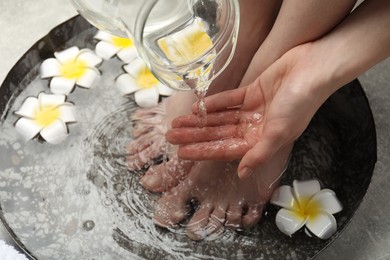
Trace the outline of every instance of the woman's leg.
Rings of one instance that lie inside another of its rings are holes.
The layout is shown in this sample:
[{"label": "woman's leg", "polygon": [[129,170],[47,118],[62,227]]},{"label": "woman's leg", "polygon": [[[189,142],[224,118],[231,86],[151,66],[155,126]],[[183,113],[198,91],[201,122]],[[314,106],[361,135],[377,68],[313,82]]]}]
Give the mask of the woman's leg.
[{"label": "woman's leg", "polygon": [[[279,177],[288,159],[292,145],[283,149],[268,163],[257,170],[250,180],[241,180],[237,178],[236,165],[216,162],[201,162],[196,164],[185,179],[169,192],[163,195],[157,203],[154,219],[159,226],[170,226],[180,222],[185,218],[188,210],[187,202],[194,197],[200,204],[199,208],[190,221],[187,230],[188,235],[195,239],[201,239],[210,234],[219,231],[224,225],[235,228],[252,226],[259,221],[263,206],[268,200],[273,190],[277,185]],[[353,6],[355,1],[323,1],[319,0],[307,1],[290,0],[284,1],[275,24],[265,40],[254,56],[241,83],[241,86],[253,81],[270,65],[290,49],[299,44],[316,39],[324,35],[342,20],[349,12]],[[251,39],[246,35],[240,35],[242,41]],[[227,79],[235,79],[232,73],[227,74]],[[225,85],[220,85],[222,91]],[[254,8],[252,5],[247,8]]]}]

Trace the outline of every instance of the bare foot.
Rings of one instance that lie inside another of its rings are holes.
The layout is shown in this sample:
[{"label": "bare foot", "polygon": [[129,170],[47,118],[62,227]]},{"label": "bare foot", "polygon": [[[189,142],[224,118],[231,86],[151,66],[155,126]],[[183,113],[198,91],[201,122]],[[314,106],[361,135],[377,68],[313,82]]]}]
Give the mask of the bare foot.
[{"label": "bare foot", "polygon": [[165,135],[168,129],[165,117],[166,99],[156,107],[144,109],[142,108],[136,110],[132,116],[132,119],[135,123],[132,130],[132,135],[134,139],[127,145],[127,154],[128,152],[127,160],[128,166],[130,170],[139,170],[151,165],[156,158],[165,153],[167,147],[167,143],[165,139]]},{"label": "bare foot", "polygon": [[[141,185],[148,190],[154,192],[163,192],[168,190],[177,185],[188,173],[193,165],[193,162],[178,159],[176,148],[167,142],[165,136],[168,128],[173,118],[179,115],[188,113],[191,109],[191,105],[195,100],[195,95],[191,92],[176,92],[170,97],[166,99],[157,106],[152,108],[144,109],[139,109],[134,112],[132,119],[135,123],[132,130],[132,135],[133,139],[127,146],[127,162],[129,170],[139,170],[149,168],[140,181]],[[161,156],[164,156],[164,162],[156,165],[154,160]]]},{"label": "bare foot", "polygon": [[199,204],[199,206],[187,225],[187,234],[191,239],[200,240],[212,234],[217,234],[222,232],[224,226],[234,229],[252,227],[258,223],[260,219],[265,205],[268,201],[273,191],[278,185],[280,177],[286,166],[291,150],[292,146],[283,149],[266,165],[256,170],[256,173],[249,178],[244,180],[239,179],[237,173],[237,164],[211,161],[199,163],[196,163],[187,177],[175,187],[161,197],[157,202],[155,207],[154,220],[157,225],[164,227],[171,227],[175,226],[184,220],[188,215],[190,211],[189,202],[194,198]]}]

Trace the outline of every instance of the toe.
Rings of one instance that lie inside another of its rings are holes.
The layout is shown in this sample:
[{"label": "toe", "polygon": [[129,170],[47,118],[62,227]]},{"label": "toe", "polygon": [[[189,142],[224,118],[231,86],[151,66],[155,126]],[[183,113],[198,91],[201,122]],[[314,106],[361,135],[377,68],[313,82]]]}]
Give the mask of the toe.
[{"label": "toe", "polygon": [[140,170],[144,168],[149,164],[153,163],[154,158],[155,159],[162,154],[163,154],[164,146],[158,143],[154,143],[154,144],[149,146],[143,150],[136,154],[127,157],[128,168],[131,170]]},{"label": "toe", "polygon": [[263,209],[263,205],[256,205],[252,206],[249,206],[247,213],[242,217],[242,224],[243,228],[250,228],[256,225],[260,220],[262,216]]},{"label": "toe", "polygon": [[207,236],[209,236],[213,234],[217,236],[221,234],[223,232],[224,228],[224,224],[226,220],[226,216],[227,206],[220,206],[216,208],[215,208],[211,215],[210,216],[209,221],[205,229]]},{"label": "toe", "polygon": [[235,230],[241,228],[242,224],[242,207],[237,205],[230,205],[226,213],[226,221],[225,226],[228,228]]},{"label": "toe", "polygon": [[142,177],[140,181],[142,186],[148,190],[152,192],[162,192],[170,190],[173,187],[177,186],[182,179],[187,175],[191,169],[193,162],[185,161],[178,161],[177,159],[173,159],[164,164],[164,163],[150,167],[146,174]]},{"label": "toe", "polygon": [[140,184],[146,189],[152,192],[160,192],[164,191],[163,182],[163,178],[162,176],[164,171],[162,164],[159,165],[151,166],[147,172],[145,174],[140,180]]},{"label": "toe", "polygon": [[152,131],[153,127],[152,125],[148,125],[141,123],[137,123],[131,130],[131,136],[135,139],[141,137],[141,136],[146,134],[151,131]]},{"label": "toe", "polygon": [[135,154],[144,149],[145,149],[151,145],[152,145],[152,141],[151,137],[147,134],[143,135],[138,138],[129,142],[127,145],[127,152],[130,156],[131,155]]},{"label": "toe", "polygon": [[197,241],[200,240],[204,239],[207,235],[205,228],[209,221],[210,216],[213,209],[210,203],[205,203],[200,206],[200,207],[194,214],[190,221],[189,221],[186,232],[188,236],[192,239]]},{"label": "toe", "polygon": [[186,202],[186,197],[179,193],[179,195],[172,194],[164,194],[156,203],[153,218],[154,223],[159,226],[164,227],[173,227],[184,219],[188,213],[189,208]]}]

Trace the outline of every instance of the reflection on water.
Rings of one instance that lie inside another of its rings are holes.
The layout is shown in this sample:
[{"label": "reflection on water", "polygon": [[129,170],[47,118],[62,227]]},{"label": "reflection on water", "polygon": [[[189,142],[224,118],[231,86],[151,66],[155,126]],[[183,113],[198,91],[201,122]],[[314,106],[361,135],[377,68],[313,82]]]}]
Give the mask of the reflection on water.
[{"label": "reflection on water", "polygon": [[[311,239],[298,232],[292,239],[280,233],[274,223],[276,208],[269,207],[259,226],[248,231],[237,232],[225,231],[221,237],[194,242],[187,237],[183,228],[173,229],[168,231],[155,226],[151,219],[153,204],[157,196],[146,191],[139,184],[139,172],[128,172],[126,165],[126,144],[130,139],[132,123],[130,119],[135,107],[131,99],[122,97],[114,87],[114,78],[121,73],[121,63],[114,59],[104,62],[101,68],[102,75],[95,87],[90,90],[78,88],[67,99],[76,105],[77,123],[69,126],[70,136],[60,145],[52,145],[34,140],[27,142],[21,140],[14,130],[13,125],[16,119],[12,112],[18,109],[27,96],[35,96],[42,91],[48,92],[47,81],[37,78],[37,65],[29,73],[27,87],[23,90],[18,90],[9,104],[9,110],[2,123],[0,134],[0,205],[4,220],[15,235],[37,259],[236,259],[277,259],[281,256],[285,259],[307,259],[330,242]],[[329,101],[296,145],[288,170],[282,182],[291,184],[292,179],[318,178],[325,187],[335,190],[346,209],[336,217],[340,228],[345,226],[360,202],[368,185],[372,171],[375,149],[375,134],[370,123],[362,127],[360,123],[370,117],[362,91],[356,86],[351,86]],[[92,31],[87,31],[72,42],[91,40]]]}]

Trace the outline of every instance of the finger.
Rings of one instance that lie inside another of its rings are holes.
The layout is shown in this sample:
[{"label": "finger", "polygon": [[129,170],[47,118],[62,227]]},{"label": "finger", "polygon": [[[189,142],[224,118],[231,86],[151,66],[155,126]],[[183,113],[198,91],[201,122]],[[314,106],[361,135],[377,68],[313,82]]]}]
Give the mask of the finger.
[{"label": "finger", "polygon": [[222,140],[235,137],[240,137],[240,127],[236,125],[226,125],[228,126],[214,127],[192,128],[178,128],[169,130],[166,135],[167,140],[172,144],[185,144],[206,142],[211,141]]},{"label": "finger", "polygon": [[238,124],[240,120],[240,112],[235,109],[233,110],[225,111],[207,114],[206,120],[201,120],[200,116],[194,114],[190,115],[181,116],[176,118],[172,121],[172,128],[187,127],[196,127],[213,126],[217,126],[231,124]]},{"label": "finger", "polygon": [[[244,100],[246,92],[246,87],[242,87],[237,89],[225,91],[221,92],[222,93],[215,94],[205,98],[205,103],[207,111],[208,112],[213,112],[226,109],[225,108],[238,106],[242,104]],[[193,105],[192,110],[195,115],[198,111],[198,102]]]},{"label": "finger", "polygon": [[254,146],[250,149],[248,149],[247,153],[243,156],[238,167],[238,174],[240,178],[244,179],[248,177],[253,174],[255,168],[259,165],[265,163],[270,160],[270,159],[283,145],[287,143],[282,132],[283,130],[279,131],[275,130],[274,132],[269,131],[265,132],[260,141]]},{"label": "finger", "polygon": [[232,138],[230,139],[192,144],[185,145],[179,147],[178,152],[179,157],[183,159],[190,160],[217,160],[228,161],[242,158],[242,156],[251,148],[248,144],[244,139],[236,138]]}]

